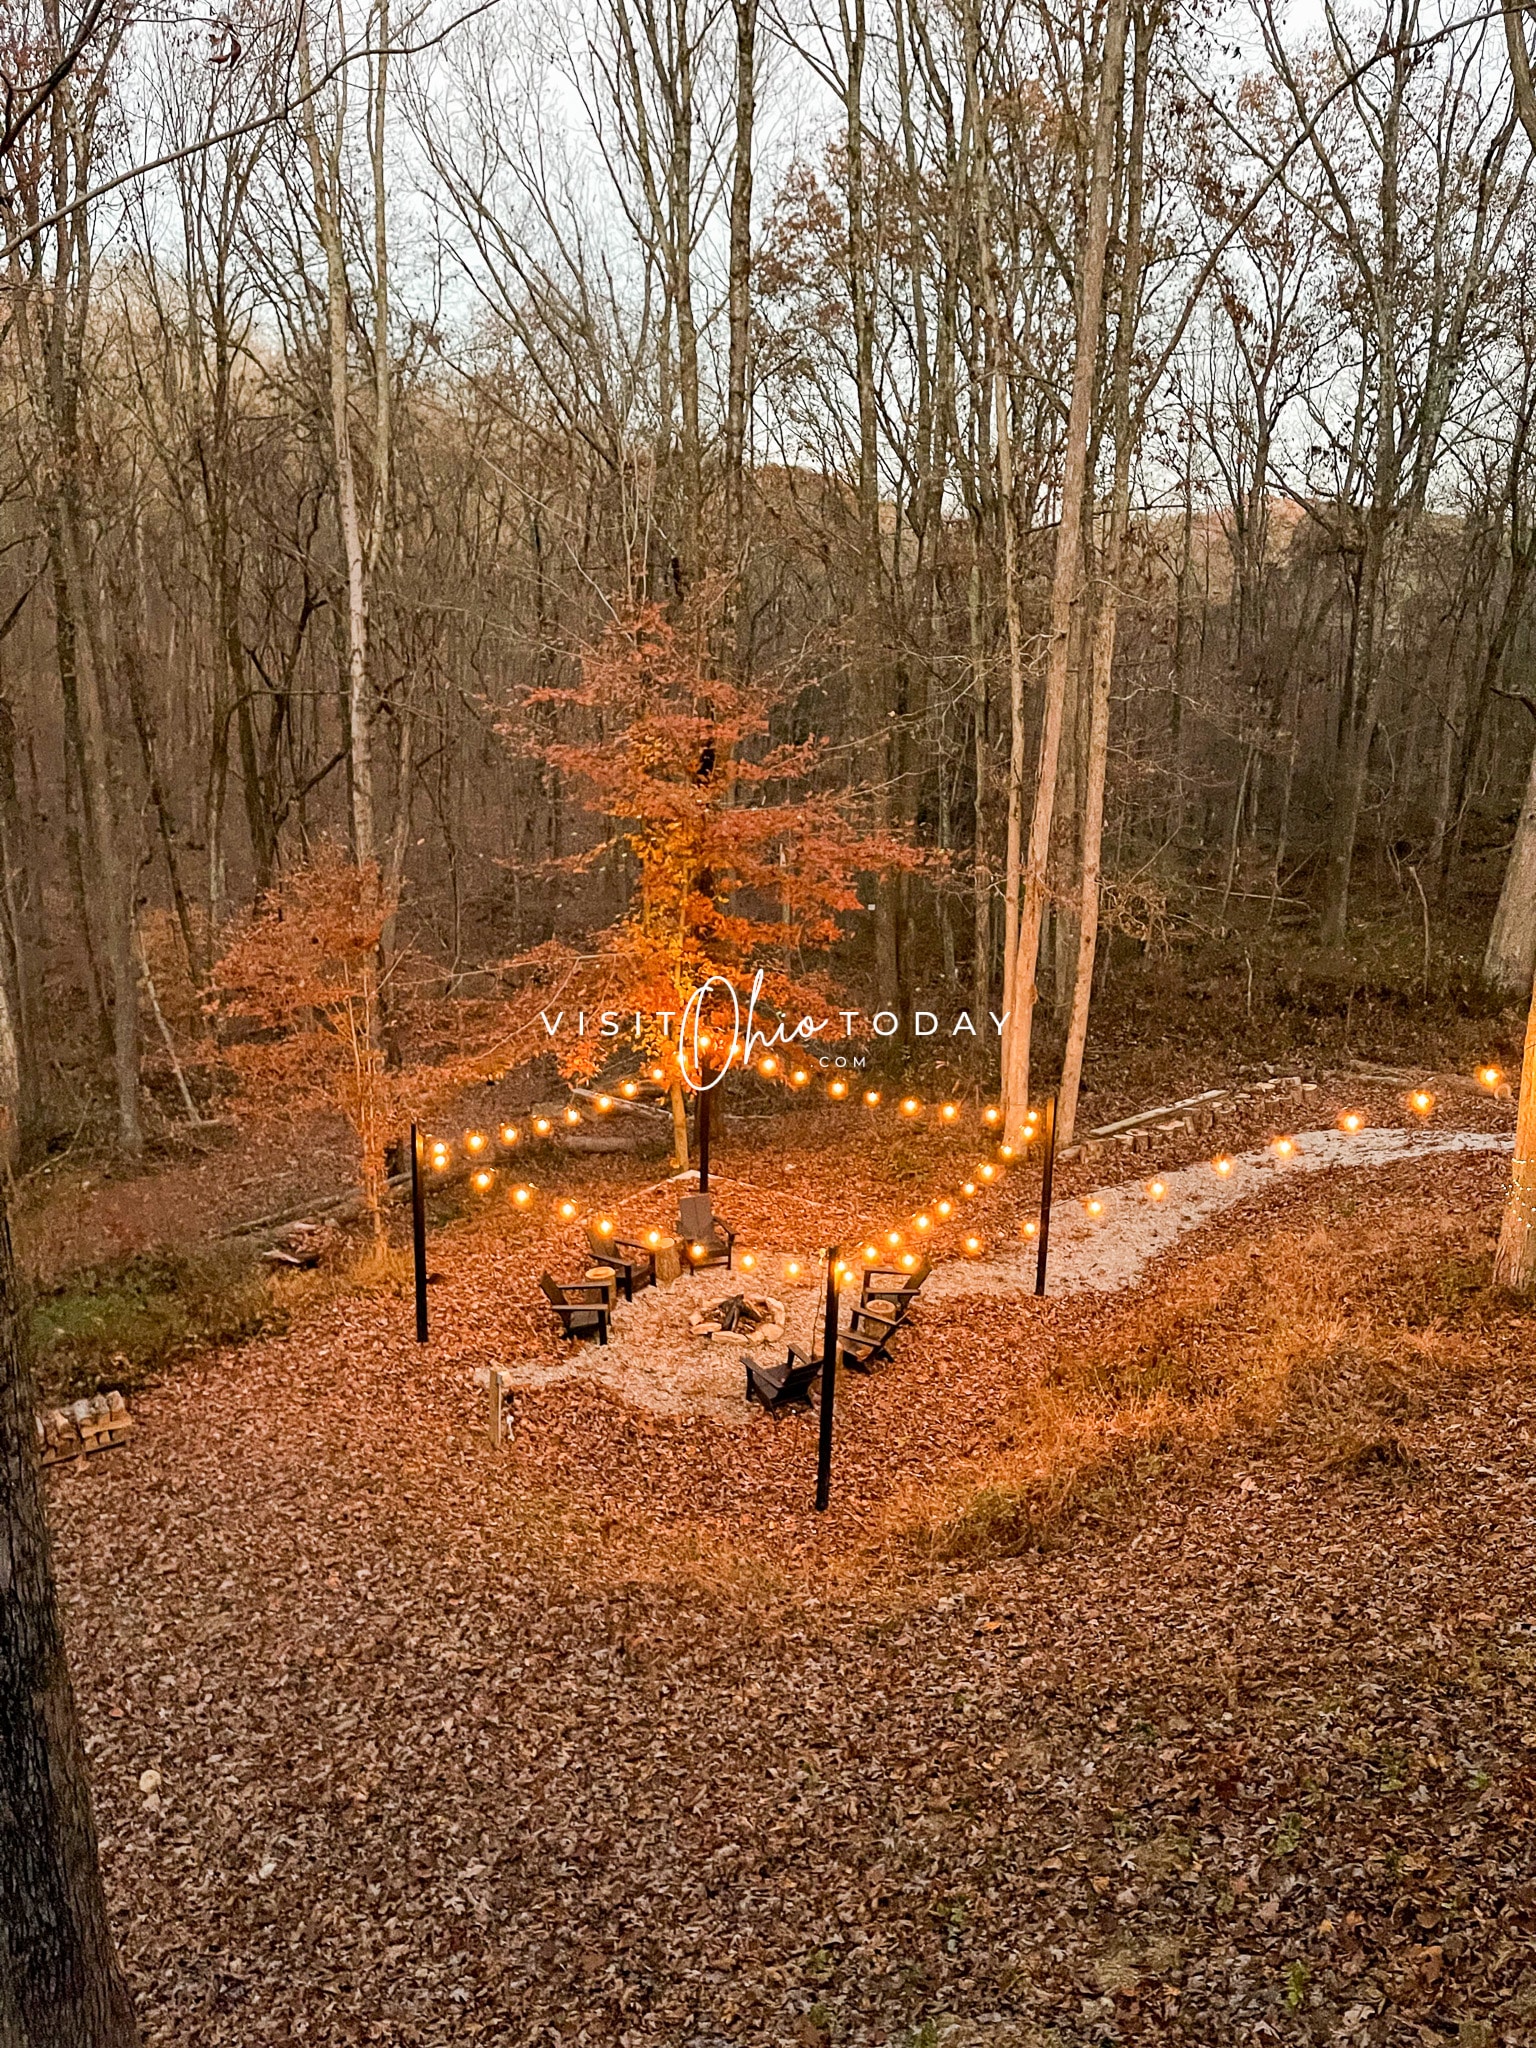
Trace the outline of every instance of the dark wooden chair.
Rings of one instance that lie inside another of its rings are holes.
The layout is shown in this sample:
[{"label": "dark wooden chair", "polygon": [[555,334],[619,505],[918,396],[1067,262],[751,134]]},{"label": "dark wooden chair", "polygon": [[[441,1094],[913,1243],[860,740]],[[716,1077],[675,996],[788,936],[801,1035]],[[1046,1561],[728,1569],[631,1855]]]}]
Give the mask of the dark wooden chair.
[{"label": "dark wooden chair", "polygon": [[916,1299],[931,1270],[931,1262],[924,1260],[912,1269],[895,1268],[889,1269],[869,1268],[863,1274],[860,1296],[860,1308],[876,1307],[880,1313],[892,1312],[904,1316]]},{"label": "dark wooden chair", "polygon": [[653,1250],[634,1241],[623,1239],[610,1230],[605,1234],[597,1224],[589,1224],[587,1231],[588,1244],[596,1258],[612,1267],[618,1277],[626,1300],[633,1301],[635,1287],[655,1283],[655,1256]]},{"label": "dark wooden chair", "polygon": [[546,1270],[539,1283],[553,1310],[562,1322],[562,1335],[582,1337],[595,1335],[600,1345],[607,1346],[610,1315],[607,1286],[598,1282],[557,1283]]},{"label": "dark wooden chair", "polygon": [[848,1322],[840,1327],[838,1333],[838,1349],[840,1361],[859,1371],[870,1371],[876,1363],[891,1361],[890,1344],[906,1320],[905,1310],[889,1313],[861,1306],[852,1311]]},{"label": "dark wooden chair", "polygon": [[762,1365],[749,1354],[741,1354],[746,1376],[746,1398],[748,1402],[758,1402],[771,1413],[790,1406],[811,1407],[811,1386],[822,1372],[822,1360],[808,1359],[791,1345],[782,1363]]},{"label": "dark wooden chair", "polygon": [[706,1193],[681,1197],[679,1205],[679,1234],[683,1259],[692,1270],[721,1265],[731,1269],[736,1232],[713,1214],[710,1198]]}]

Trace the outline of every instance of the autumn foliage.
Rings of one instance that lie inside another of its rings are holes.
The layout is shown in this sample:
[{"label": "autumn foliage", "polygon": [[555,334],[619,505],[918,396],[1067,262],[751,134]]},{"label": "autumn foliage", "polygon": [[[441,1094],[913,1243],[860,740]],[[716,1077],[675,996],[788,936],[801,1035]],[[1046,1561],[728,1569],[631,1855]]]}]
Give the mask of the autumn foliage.
[{"label": "autumn foliage", "polygon": [[[772,738],[770,692],[713,676],[692,652],[689,639],[652,606],[616,621],[600,642],[584,651],[579,684],[538,694],[589,730],[589,737],[547,743],[543,751],[590,810],[608,819],[614,835],[598,852],[620,842],[633,859],[635,884],[628,914],[592,941],[592,998],[644,1013],[679,1011],[692,991],[717,974],[741,987],[763,969],[765,998],[776,1007],[825,1000],[824,978],[804,965],[804,955],[824,952],[842,933],[842,918],[862,907],[857,877],[909,863],[913,855],[899,843],[860,830],[847,792],[818,785],[821,743],[787,744]],[[589,1040],[567,1048],[572,1063],[599,1056]],[[669,1059],[666,1042],[653,1040],[651,1050]]]}]

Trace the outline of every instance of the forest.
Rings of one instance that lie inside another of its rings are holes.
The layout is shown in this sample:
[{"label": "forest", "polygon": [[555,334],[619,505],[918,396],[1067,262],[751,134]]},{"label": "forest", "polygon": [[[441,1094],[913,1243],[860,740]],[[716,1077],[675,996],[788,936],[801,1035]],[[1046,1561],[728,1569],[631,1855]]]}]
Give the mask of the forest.
[{"label": "forest", "polygon": [[4,0],[0,65],[0,2048],[1173,2048],[1536,2048],[1536,1578],[1536,109],[1534,1],[1381,0],[229,0]]}]

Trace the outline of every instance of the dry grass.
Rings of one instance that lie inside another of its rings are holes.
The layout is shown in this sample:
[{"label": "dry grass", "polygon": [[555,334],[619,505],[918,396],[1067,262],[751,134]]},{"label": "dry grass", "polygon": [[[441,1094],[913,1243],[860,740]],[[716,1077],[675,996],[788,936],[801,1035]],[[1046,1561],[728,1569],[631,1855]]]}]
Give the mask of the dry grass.
[{"label": "dry grass", "polygon": [[1427,1199],[1405,1210],[1279,1233],[1261,1243],[1218,1250],[1146,1285],[1057,1349],[1045,1373],[1004,1411],[985,1483],[939,1503],[908,1532],[921,1553],[944,1560],[1014,1555],[1059,1543],[1068,1527],[1126,1513],[1147,1487],[1241,1444],[1271,1446],[1288,1453],[1300,1442],[1318,1468],[1346,1476],[1409,1481],[1418,1470],[1411,1427],[1432,1412],[1435,1385],[1466,1355],[1510,1339],[1529,1309],[1490,1288],[1491,1246],[1485,1219],[1448,1217]]}]

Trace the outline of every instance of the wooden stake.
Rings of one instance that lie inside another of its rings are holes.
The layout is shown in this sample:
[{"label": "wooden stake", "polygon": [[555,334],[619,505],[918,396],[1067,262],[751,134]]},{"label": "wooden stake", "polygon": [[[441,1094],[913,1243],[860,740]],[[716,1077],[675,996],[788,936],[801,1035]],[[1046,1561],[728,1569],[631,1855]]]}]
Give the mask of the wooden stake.
[{"label": "wooden stake", "polygon": [[422,1180],[422,1141],[418,1126],[413,1121],[410,1136],[411,1151],[410,1182],[416,1322],[416,1336],[418,1343],[425,1344],[428,1340],[427,1277],[424,1190]]},{"label": "wooden stake", "polygon": [[1056,1098],[1053,1094],[1047,1101],[1044,1120],[1045,1151],[1044,1155],[1038,1225],[1038,1238],[1035,1294],[1043,1297],[1046,1291],[1047,1260],[1056,1144]]},{"label": "wooden stake", "polygon": [[830,1490],[838,1331],[838,1294],[837,1277],[838,1247],[828,1248],[826,1256],[826,1293],[820,1402],[817,1479],[815,1506],[817,1512],[824,1512],[829,1505]]}]

